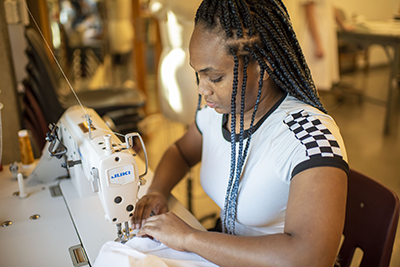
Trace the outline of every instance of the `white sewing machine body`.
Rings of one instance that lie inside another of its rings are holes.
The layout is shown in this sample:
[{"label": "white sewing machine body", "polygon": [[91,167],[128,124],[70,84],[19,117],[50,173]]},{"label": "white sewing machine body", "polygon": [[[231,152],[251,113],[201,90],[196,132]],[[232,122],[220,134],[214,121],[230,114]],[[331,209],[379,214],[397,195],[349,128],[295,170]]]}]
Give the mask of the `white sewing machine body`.
[{"label": "white sewing machine body", "polygon": [[[58,138],[53,140],[54,143],[46,145],[39,163],[31,175],[31,177],[44,177],[35,173],[48,170],[47,164],[41,164],[41,162],[52,162],[58,160],[54,154],[61,152],[56,150],[64,151],[64,156],[71,180],[80,197],[86,197],[98,192],[105,213],[105,217],[109,222],[117,224],[128,222],[133,213],[134,208],[137,200],[137,195],[140,184],[138,169],[136,159],[138,158],[132,148],[127,148],[127,145],[121,142],[93,109],[77,106],[73,106],[64,113],[57,124],[58,129],[55,130]],[[87,115],[91,120],[91,127],[90,132],[87,120]],[[61,168],[60,164],[61,160],[57,165]]]},{"label": "white sewing machine body", "polygon": [[113,223],[123,223],[129,221],[136,203],[139,184],[139,176],[137,164],[135,158],[136,154],[131,148],[127,149],[126,145],[122,143],[112,132],[96,112],[91,109],[85,109],[91,120],[93,125],[91,129],[90,138],[88,125],[85,114],[80,106],[74,106],[66,111],[61,118],[58,124],[61,134],[60,139],[68,149],[66,156],[68,162],[82,162],[69,168],[70,176],[75,187],[80,197],[88,196],[94,192],[98,192],[105,214],[105,219]]}]

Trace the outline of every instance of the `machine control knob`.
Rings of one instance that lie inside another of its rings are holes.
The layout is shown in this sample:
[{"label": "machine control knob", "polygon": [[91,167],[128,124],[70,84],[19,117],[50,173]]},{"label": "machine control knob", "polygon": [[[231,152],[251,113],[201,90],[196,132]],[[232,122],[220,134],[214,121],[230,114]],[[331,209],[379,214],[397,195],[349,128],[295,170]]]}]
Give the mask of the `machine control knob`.
[{"label": "machine control knob", "polygon": [[91,183],[93,192],[97,193],[99,190],[99,173],[97,168],[93,167],[92,167],[90,172],[91,176]]}]

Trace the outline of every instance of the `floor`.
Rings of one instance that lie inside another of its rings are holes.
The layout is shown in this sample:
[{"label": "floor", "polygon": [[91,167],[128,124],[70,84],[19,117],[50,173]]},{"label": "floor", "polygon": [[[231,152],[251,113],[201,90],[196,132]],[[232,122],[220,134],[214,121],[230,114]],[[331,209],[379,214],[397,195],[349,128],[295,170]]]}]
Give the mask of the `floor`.
[{"label": "floor", "polygon": [[[400,196],[400,147],[399,104],[394,108],[391,124],[391,132],[387,136],[383,132],[383,127],[385,115],[389,76],[389,67],[384,67],[370,69],[367,74],[361,71],[353,73],[342,75],[340,84],[331,91],[320,93],[322,101],[330,114],[334,117],[341,130],[347,149],[350,167],[368,175],[394,191]],[[173,142],[185,132],[185,126],[167,119],[160,114],[155,113],[144,120],[141,125],[142,129],[145,134],[145,141],[149,156],[150,167],[154,169],[161,157],[161,153]],[[196,166],[186,178],[173,190],[173,194],[184,204],[189,207],[192,212],[203,224],[207,228],[213,226],[214,218],[220,210],[203,192],[199,183],[199,166]],[[396,238],[392,256],[391,267],[400,266],[400,229]],[[191,203],[188,203],[188,186],[192,183],[192,191]],[[400,93],[397,89],[393,101],[400,103]]]},{"label": "floor", "polygon": [[[361,71],[350,75],[342,76],[340,85],[335,88],[332,92],[326,93],[321,93],[321,97],[324,104],[339,126],[346,145],[350,167],[359,171],[371,177],[392,190],[400,197],[400,128],[399,124],[400,120],[400,91],[396,89],[392,99],[394,104],[393,114],[390,126],[390,133],[385,136],[383,128],[385,116],[389,77],[389,73],[390,69],[386,67],[372,69],[366,74]],[[400,266],[400,229],[398,229],[393,250],[390,267],[395,267]]]}]

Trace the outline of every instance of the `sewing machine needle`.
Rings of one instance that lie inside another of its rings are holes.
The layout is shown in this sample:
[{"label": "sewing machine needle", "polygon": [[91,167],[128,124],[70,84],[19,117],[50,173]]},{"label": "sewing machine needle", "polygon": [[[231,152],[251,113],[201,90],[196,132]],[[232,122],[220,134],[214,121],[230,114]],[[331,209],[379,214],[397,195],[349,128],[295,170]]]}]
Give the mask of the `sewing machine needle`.
[{"label": "sewing machine needle", "polygon": [[128,221],[126,221],[125,224],[125,234],[128,241],[130,238],[130,230]]}]

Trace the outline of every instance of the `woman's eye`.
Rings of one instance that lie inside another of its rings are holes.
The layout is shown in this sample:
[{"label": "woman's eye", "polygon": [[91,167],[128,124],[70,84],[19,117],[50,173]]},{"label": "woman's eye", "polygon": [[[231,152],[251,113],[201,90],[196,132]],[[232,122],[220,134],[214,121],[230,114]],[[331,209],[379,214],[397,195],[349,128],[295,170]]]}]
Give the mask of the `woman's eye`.
[{"label": "woman's eye", "polygon": [[213,83],[216,83],[221,81],[223,77],[222,76],[216,79],[211,79],[210,77],[210,81]]}]

